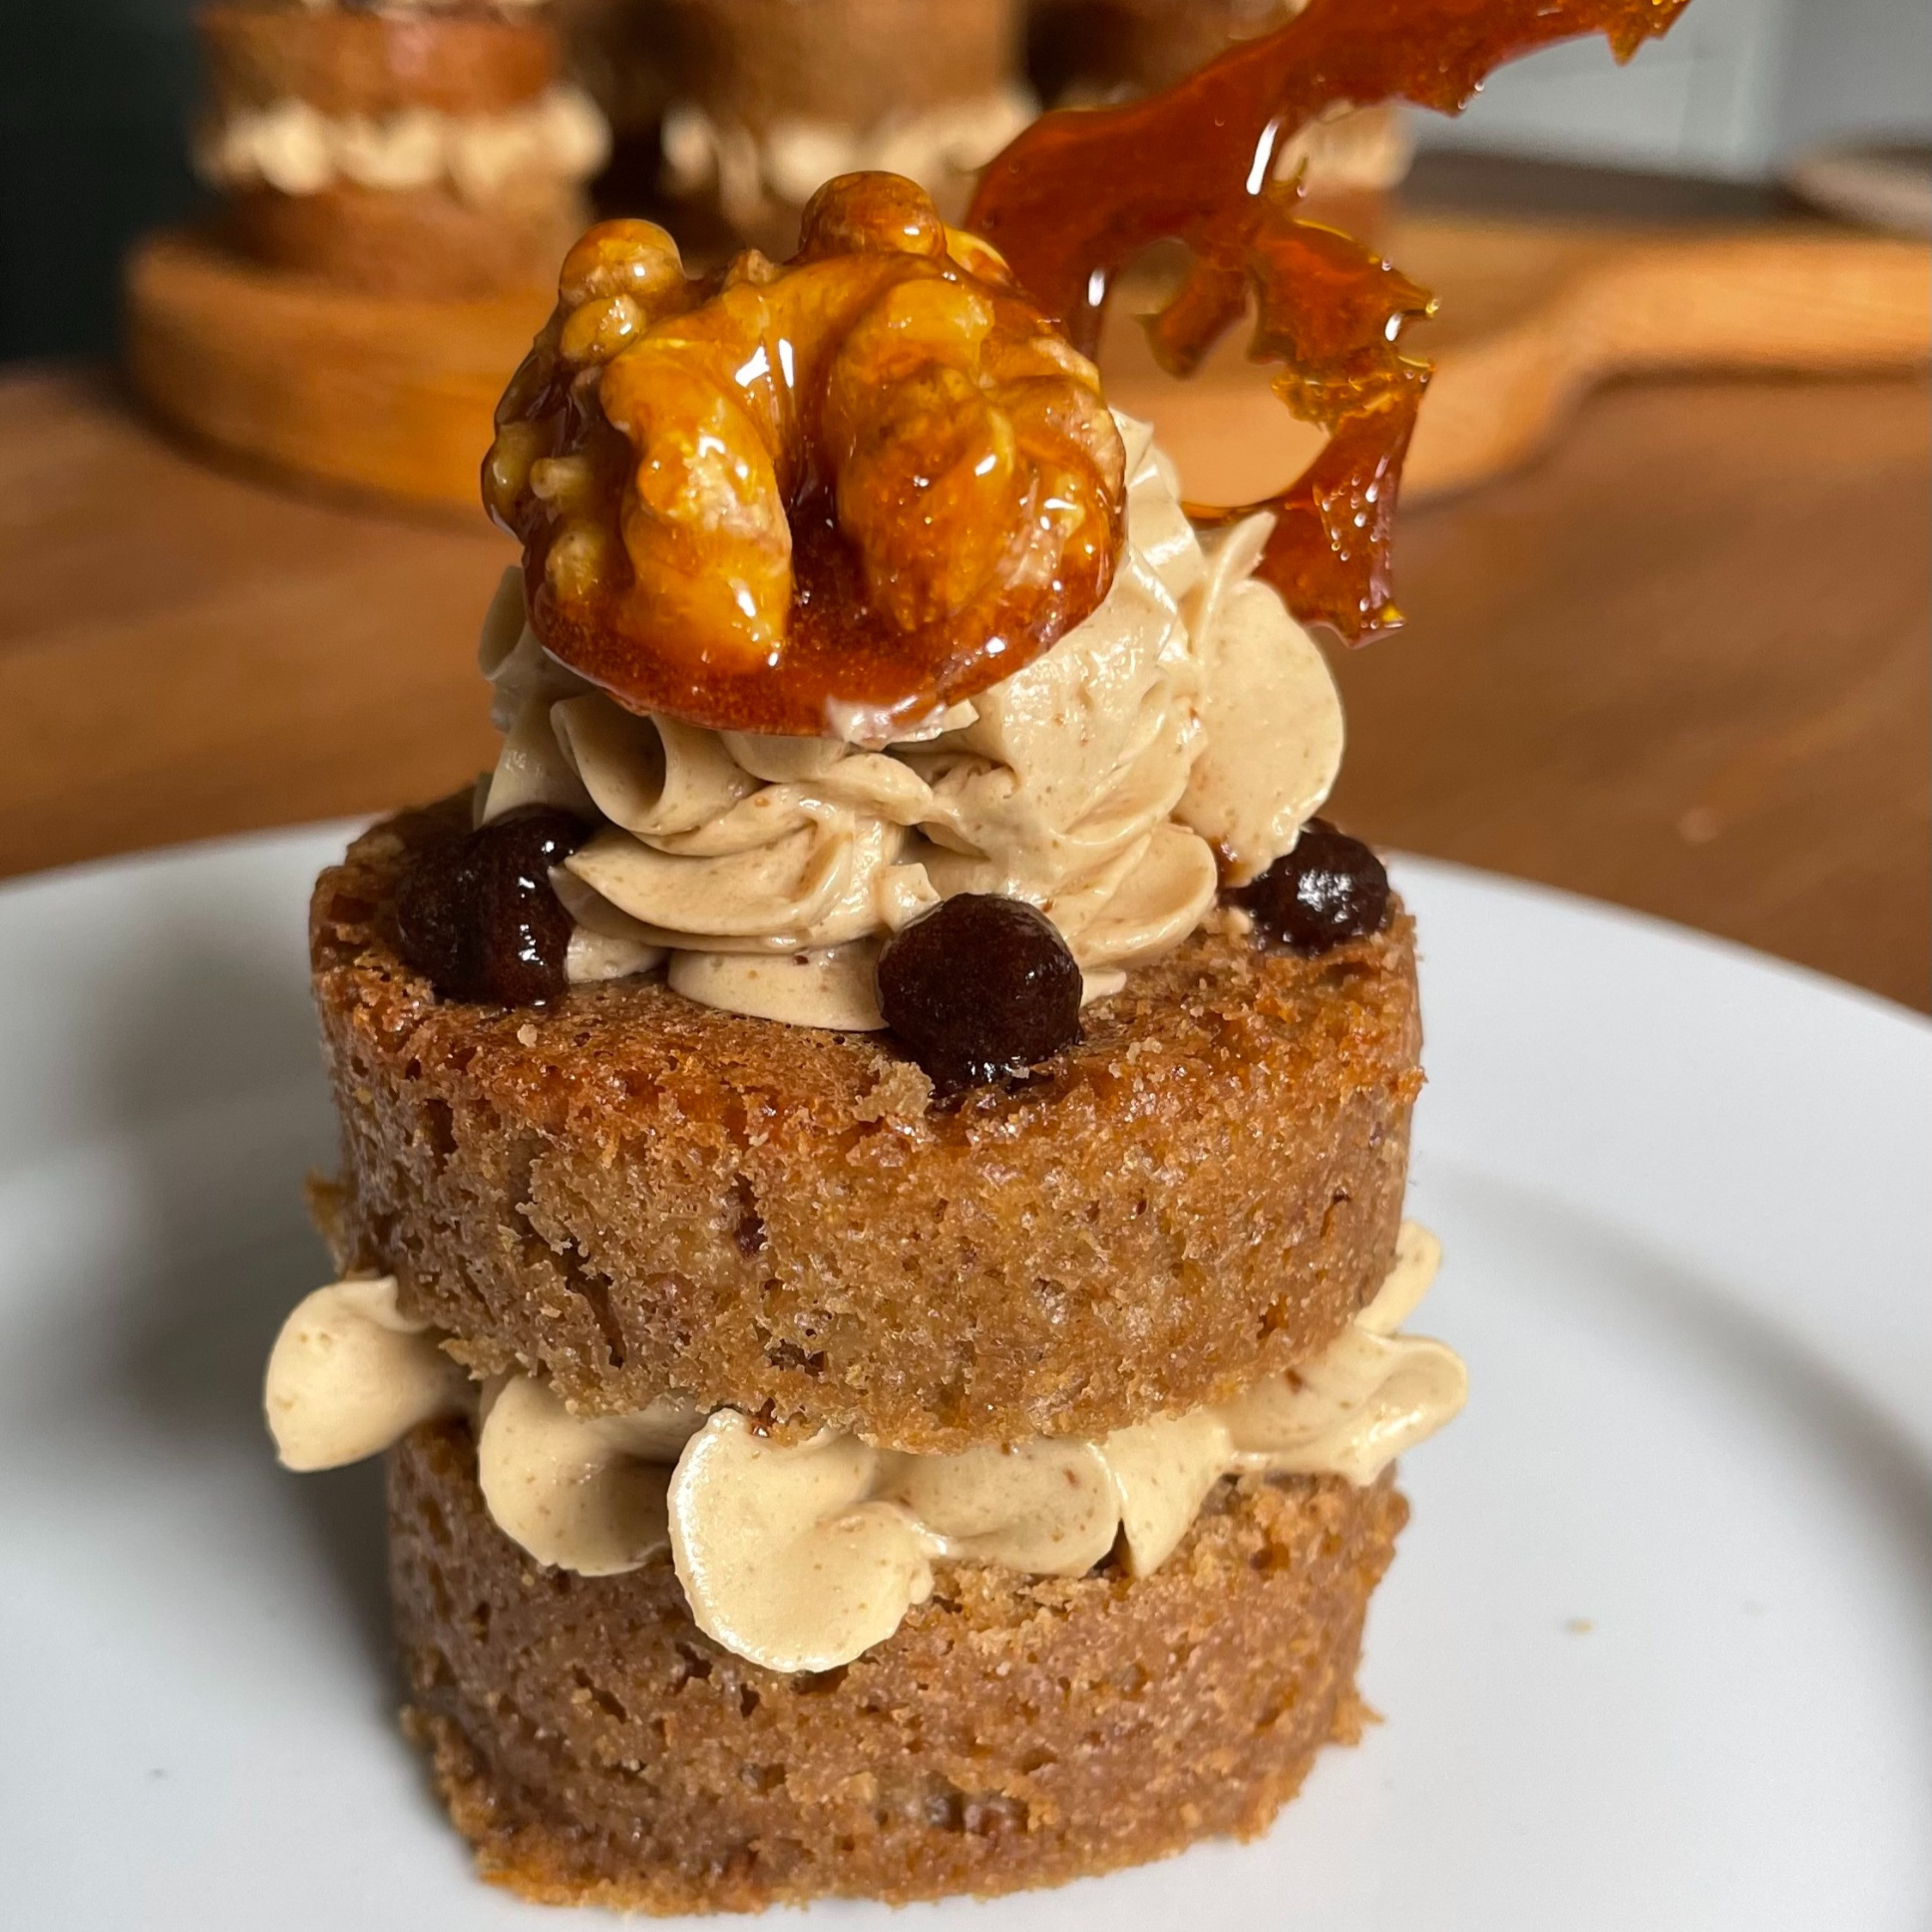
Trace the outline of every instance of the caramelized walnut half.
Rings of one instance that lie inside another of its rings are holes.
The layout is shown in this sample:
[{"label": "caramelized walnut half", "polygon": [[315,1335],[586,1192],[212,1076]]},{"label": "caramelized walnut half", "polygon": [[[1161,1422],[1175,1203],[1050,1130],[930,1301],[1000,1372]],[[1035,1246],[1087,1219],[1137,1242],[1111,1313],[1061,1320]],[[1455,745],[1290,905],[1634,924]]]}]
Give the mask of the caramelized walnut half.
[{"label": "caramelized walnut half", "polygon": [[715,279],[688,279],[671,236],[647,222],[609,222],[589,231],[564,261],[557,309],[504,395],[483,483],[490,514],[524,543],[532,623],[550,651],[626,705],[714,728],[883,740],[1019,669],[1091,612],[1107,592],[1124,527],[1124,453],[1092,368],[1018,291],[997,254],[943,223],[923,191],[894,175],[847,175],[825,185],[805,211],[800,252],[781,266],[749,251]]}]

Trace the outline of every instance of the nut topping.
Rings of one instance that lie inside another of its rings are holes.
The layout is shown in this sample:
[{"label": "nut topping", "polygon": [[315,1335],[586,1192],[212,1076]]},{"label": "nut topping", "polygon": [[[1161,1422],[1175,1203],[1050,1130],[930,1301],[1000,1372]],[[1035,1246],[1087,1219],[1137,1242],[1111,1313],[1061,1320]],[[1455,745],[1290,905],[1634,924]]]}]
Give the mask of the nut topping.
[{"label": "nut topping", "polygon": [[714,280],[688,280],[671,236],[647,222],[610,222],[590,230],[563,264],[557,310],[505,393],[483,483],[491,515],[524,542],[532,622],[547,650],[625,705],[718,729],[883,738],[1018,670],[1097,607],[1109,586],[1124,528],[1124,451],[1091,367],[1018,291],[993,251],[945,227],[923,191],[895,176],[858,173],[827,184],[805,210],[800,252],[781,266],[749,252]]},{"label": "nut topping", "polygon": [[963,893],[945,901],[889,939],[878,960],[878,987],[884,1018],[943,1095],[1028,1070],[1079,1038],[1082,972],[1050,920],[1026,902],[995,895]]}]

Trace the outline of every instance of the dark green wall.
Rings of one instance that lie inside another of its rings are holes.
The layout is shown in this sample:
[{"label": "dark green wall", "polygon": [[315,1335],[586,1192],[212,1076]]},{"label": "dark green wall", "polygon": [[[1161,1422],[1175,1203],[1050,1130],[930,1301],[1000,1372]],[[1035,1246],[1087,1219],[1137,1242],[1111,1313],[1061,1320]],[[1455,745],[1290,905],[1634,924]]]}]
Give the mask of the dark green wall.
[{"label": "dark green wall", "polygon": [[190,0],[0,0],[0,359],[109,354],[117,341],[119,258],[135,234],[191,209],[196,195],[187,164],[185,128],[198,88]]}]

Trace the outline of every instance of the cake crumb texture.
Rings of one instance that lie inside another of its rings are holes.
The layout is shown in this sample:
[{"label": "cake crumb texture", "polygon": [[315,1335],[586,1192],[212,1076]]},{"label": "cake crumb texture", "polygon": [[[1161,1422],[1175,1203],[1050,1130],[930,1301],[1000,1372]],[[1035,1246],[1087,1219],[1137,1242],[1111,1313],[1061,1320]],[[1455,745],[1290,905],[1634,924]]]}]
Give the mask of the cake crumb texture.
[{"label": "cake crumb texture", "polygon": [[888,1036],[829,1033],[712,1011],[643,979],[577,988],[549,1008],[511,1010],[440,1000],[393,947],[394,890],[411,847],[466,823],[467,797],[376,827],[318,882],[310,925],[316,992],[344,1137],[338,1261],[399,1278],[404,1311],[436,1325],[475,1372],[537,1371],[583,1413],[635,1410],[670,1390],[756,1416],[782,1436],[827,1426],[923,1454],[1043,1435],[1089,1435],[1218,1400],[1323,1350],[1379,1286],[1394,1251],[1420,1044],[1412,922],[1399,908],[1388,931],[1310,960],[1265,951],[1218,920],[1084,1015],[1084,1037],[1031,1078],[944,1107]]},{"label": "cake crumb texture", "polygon": [[409,1692],[406,1728],[429,1753],[438,1787],[486,1877],[532,1899],[647,1911],[745,1911],[829,1894],[907,1900],[1041,1886],[1165,1856],[1204,1836],[1257,1834],[1298,1787],[1324,1741],[1355,1741],[1368,1714],[1352,1688],[1364,1611],[1408,1511],[1388,1477],[1361,1491],[1336,1478],[1242,1479],[1220,1485],[1176,1555],[1151,1577],[1131,1580],[1110,1564],[1080,1579],[1036,1579],[988,1567],[940,1565],[934,1595],[889,1640],[846,1668],[817,1675],[783,1677],[737,1659],[696,1629],[668,1562],[598,1580],[541,1569],[497,1531],[482,1504],[467,1424],[421,1426],[391,1456],[392,1578]]}]

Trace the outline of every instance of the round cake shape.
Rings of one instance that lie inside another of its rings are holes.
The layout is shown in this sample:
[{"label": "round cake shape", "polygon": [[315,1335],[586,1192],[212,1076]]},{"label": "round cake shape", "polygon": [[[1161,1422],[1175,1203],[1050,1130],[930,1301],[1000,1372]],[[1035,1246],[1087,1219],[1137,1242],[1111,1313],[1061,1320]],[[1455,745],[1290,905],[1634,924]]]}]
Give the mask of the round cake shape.
[{"label": "round cake shape", "polygon": [[1354,1741],[1364,1717],[1353,1686],[1364,1610],[1408,1511],[1388,1479],[1360,1490],[1335,1477],[1224,1482],[1168,1566],[1137,1581],[1109,1565],[1078,1579],[1026,1578],[993,1567],[952,1566],[894,1637],[846,1668],[817,1675],[781,1676],[733,1657],[693,1625],[669,1563],[598,1580],[535,1569],[484,1513],[465,1425],[419,1428],[392,1456],[392,1577],[415,1736],[428,1747],[451,1817],[475,1845],[483,1875],[533,1899],[660,1913],[755,1908],[829,1894],[906,1901],[958,1892],[1009,1892],[1161,1857],[1205,1835],[1259,1833],[1297,1789],[1324,1741]]},{"label": "round cake shape", "polygon": [[505,1009],[442,1001],[393,950],[393,896],[410,853],[466,821],[465,799],[377,827],[319,882],[311,914],[314,981],[344,1133],[344,1176],[325,1215],[343,1267],[398,1276],[405,1310],[448,1334],[450,1352],[483,1375],[522,1365],[585,1413],[634,1411],[674,1390],[793,1437],[823,1425],[922,1454],[1046,1435],[1092,1435],[1226,1398],[1323,1350],[1382,1284],[1395,1248],[1419,1044],[1411,922],[1398,910],[1387,930],[1312,960],[1266,949],[1226,915],[1084,1014],[1084,1038],[1027,1080],[978,1089],[947,1105],[889,1036],[830,1033],[713,1012],[647,980],[577,988],[550,1007]]},{"label": "round cake shape", "polygon": [[679,200],[711,204],[738,238],[782,256],[793,246],[800,210],[823,180],[856,167],[884,166],[916,179],[953,219],[963,210],[975,172],[1036,111],[1017,70],[1024,9],[1013,0],[802,0],[778,8],[765,0],[669,0],[663,9],[676,95],[663,129],[667,186]]}]

